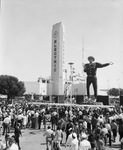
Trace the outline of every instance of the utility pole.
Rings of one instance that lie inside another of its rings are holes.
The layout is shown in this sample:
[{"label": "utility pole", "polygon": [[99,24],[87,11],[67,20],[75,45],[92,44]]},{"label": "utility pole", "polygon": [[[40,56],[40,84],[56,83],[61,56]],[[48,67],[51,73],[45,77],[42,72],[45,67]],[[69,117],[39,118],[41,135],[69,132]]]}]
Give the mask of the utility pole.
[{"label": "utility pole", "polygon": [[[72,99],[73,91],[72,93],[73,88],[72,90],[73,86],[72,88],[73,84],[73,64],[75,63],[71,62],[67,64],[71,65],[70,66],[70,78],[71,84],[71,88],[70,101],[71,106],[72,105],[72,101],[73,97]],[[72,106],[70,108],[72,111]]]},{"label": "utility pole", "polygon": [[84,66],[84,38],[82,38],[82,79],[85,83],[85,79]]}]

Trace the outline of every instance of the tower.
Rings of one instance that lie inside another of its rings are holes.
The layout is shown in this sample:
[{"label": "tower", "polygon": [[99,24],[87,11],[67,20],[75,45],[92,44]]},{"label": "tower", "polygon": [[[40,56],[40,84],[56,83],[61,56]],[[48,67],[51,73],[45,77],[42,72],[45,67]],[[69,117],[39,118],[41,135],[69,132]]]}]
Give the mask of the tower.
[{"label": "tower", "polygon": [[64,33],[65,33],[63,24],[60,22],[61,23],[54,24],[52,30],[52,50],[51,67],[51,71],[52,87],[52,95],[58,96],[59,95],[64,95],[64,62],[65,64],[64,56],[65,46]]}]

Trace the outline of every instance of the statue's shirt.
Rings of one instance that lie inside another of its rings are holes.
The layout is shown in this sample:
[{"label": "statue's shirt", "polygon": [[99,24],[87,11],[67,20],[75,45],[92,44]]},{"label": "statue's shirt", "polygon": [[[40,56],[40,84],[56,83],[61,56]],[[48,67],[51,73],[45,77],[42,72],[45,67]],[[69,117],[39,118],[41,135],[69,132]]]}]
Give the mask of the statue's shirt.
[{"label": "statue's shirt", "polygon": [[95,76],[96,74],[97,68],[101,68],[105,67],[109,65],[109,63],[103,64],[97,63],[99,62],[95,62],[93,63],[89,63],[84,65],[84,72],[86,72],[88,76]]}]

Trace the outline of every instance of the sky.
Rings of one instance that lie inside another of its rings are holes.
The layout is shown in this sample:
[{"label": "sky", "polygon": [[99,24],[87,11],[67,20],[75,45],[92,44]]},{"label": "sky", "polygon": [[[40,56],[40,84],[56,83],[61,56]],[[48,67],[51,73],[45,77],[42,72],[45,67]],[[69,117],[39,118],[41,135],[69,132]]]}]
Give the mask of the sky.
[{"label": "sky", "polygon": [[0,38],[0,74],[4,74],[11,75],[18,77],[22,81],[37,81],[39,76],[46,77],[50,76],[51,72],[51,41],[52,35],[51,35],[53,23],[54,24],[61,22],[65,25],[65,65],[69,72],[69,62],[74,62],[77,73],[82,73],[82,48],[83,46],[82,39],[84,39],[84,62],[87,63],[87,57],[91,55],[95,57],[96,62],[105,63],[112,61],[114,65],[106,67],[107,68],[98,69],[97,78],[98,76],[98,86],[100,89],[116,87],[120,87],[123,88],[123,66],[122,68],[123,61],[122,57],[123,51],[123,0],[1,0],[1,10],[0,23],[1,27]]}]

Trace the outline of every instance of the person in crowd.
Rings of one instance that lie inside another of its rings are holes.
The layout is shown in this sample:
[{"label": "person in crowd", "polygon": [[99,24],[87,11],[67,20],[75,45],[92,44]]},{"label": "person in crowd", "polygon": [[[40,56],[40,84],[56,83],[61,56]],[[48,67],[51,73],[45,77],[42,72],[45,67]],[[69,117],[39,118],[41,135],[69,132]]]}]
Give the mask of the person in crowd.
[{"label": "person in crowd", "polygon": [[58,119],[57,117],[57,113],[55,112],[53,112],[51,116],[51,118],[52,130],[56,131],[54,130],[56,130],[56,126],[58,121],[57,119]]},{"label": "person in crowd", "polygon": [[9,116],[7,114],[3,121],[3,135],[9,133],[9,128],[11,121]]},{"label": "person in crowd", "polygon": [[15,142],[14,138],[12,137],[11,136],[8,140],[8,143],[7,150],[18,150],[18,147],[16,143]]},{"label": "person in crowd", "polygon": [[123,137],[121,140],[120,148],[123,149]]},{"label": "person in crowd", "polygon": [[120,142],[123,137],[123,120],[121,120],[119,126],[119,134],[120,136],[119,141],[120,139]]},{"label": "person in crowd", "polygon": [[93,132],[92,130],[88,137],[88,141],[90,142],[91,146],[91,150],[96,150],[96,140]]},{"label": "person in crowd", "polygon": [[66,148],[68,146],[70,150],[72,140],[73,140],[72,134],[73,132],[72,128],[69,129],[69,133],[66,143]]},{"label": "person in crowd", "polygon": [[79,136],[80,132],[78,122],[76,122],[74,126],[73,131],[74,132],[77,134],[77,139],[79,139]]},{"label": "person in crowd", "polygon": [[101,132],[102,136],[103,140],[104,139],[105,144],[106,146],[107,142],[108,131],[105,125],[106,124],[102,124]]},{"label": "person in crowd", "polygon": [[18,122],[15,128],[14,134],[15,138],[15,142],[17,143],[19,149],[21,149],[20,144],[20,139],[19,139],[21,135],[22,137],[21,129],[20,128],[20,124]]},{"label": "person in crowd", "polygon": [[91,115],[90,114],[86,116],[87,126],[88,133],[92,132],[91,131],[92,126],[91,125]]},{"label": "person in crowd", "polygon": [[96,140],[96,149],[99,150],[106,150],[104,141],[100,135],[97,135]]},{"label": "person in crowd", "polygon": [[93,131],[93,133],[96,135],[94,136],[100,135],[101,131],[101,128],[99,122],[96,126],[96,127]]},{"label": "person in crowd", "polygon": [[31,128],[35,129],[36,125],[36,118],[35,114],[36,113],[32,114],[31,119],[32,125],[31,123]]},{"label": "person in crowd", "polygon": [[24,114],[20,111],[18,116],[17,117],[17,123],[19,123],[21,128],[22,128],[23,115]]},{"label": "person in crowd", "polygon": [[59,150],[61,150],[61,145],[63,138],[63,133],[60,127],[61,126],[58,126],[55,134],[55,143],[57,143],[59,148]]},{"label": "person in crowd", "polygon": [[68,137],[71,132],[72,129],[73,131],[73,125],[71,120],[69,120],[68,124],[66,126],[66,142]]},{"label": "person in crowd", "polygon": [[1,138],[0,141],[0,150],[5,150],[6,146],[6,145],[2,140]]},{"label": "person in crowd", "polygon": [[26,112],[23,116],[23,120],[22,125],[23,125],[23,129],[26,129],[27,125],[27,117]]},{"label": "person in crowd", "polygon": [[44,129],[46,129],[46,114],[44,112],[43,117],[43,121]]},{"label": "person in crowd", "polygon": [[92,118],[91,122],[92,126],[92,130],[95,130],[96,126],[97,126],[98,120],[96,115],[93,115]]},{"label": "person in crowd", "polygon": [[[13,118],[14,118],[13,122],[15,122],[15,126],[17,126],[18,122],[18,118],[22,118],[20,117],[23,116],[22,124],[24,125],[24,115],[27,114],[27,118],[28,122],[27,125],[27,129],[31,127],[32,124],[33,128],[33,129],[37,129],[36,126],[36,119],[33,120],[33,116],[36,116],[36,113],[38,113],[38,129],[40,129],[40,121],[44,121],[44,126],[46,129],[47,123],[47,113],[49,117],[51,114],[56,115],[57,113],[57,117],[54,130],[55,130],[47,140],[48,141],[58,140],[61,134],[61,129],[66,132],[64,134],[66,138],[66,142],[71,141],[69,145],[71,146],[73,140],[73,145],[75,144],[74,141],[74,137],[72,137],[71,133],[76,133],[77,135],[77,139],[80,139],[83,135],[84,134],[88,135],[88,139],[84,140],[85,141],[89,141],[93,150],[95,149],[96,141],[99,145],[99,141],[103,141],[105,147],[106,143],[106,146],[107,147],[112,144],[112,141],[111,136],[113,132],[113,142],[117,137],[117,131],[119,132],[120,138],[122,142],[123,132],[123,115],[122,113],[123,109],[118,108],[117,110],[115,107],[113,109],[105,108],[99,107],[101,108],[90,108],[88,105],[87,107],[83,106],[76,106],[72,107],[66,106],[58,106],[58,108],[57,109],[47,105],[41,105],[40,107],[34,106],[36,105],[28,106],[26,108],[22,106],[17,106],[12,108],[12,109],[7,107],[3,107],[0,112],[0,116],[3,123],[10,119],[6,119],[10,113],[11,117],[13,112],[14,117]],[[1,128],[1,131],[5,133],[4,134],[8,133],[8,129],[6,130]],[[48,125],[49,123],[52,128],[52,123],[48,121]],[[109,145],[107,144],[109,138]],[[68,140],[68,136],[70,139],[72,140]],[[106,141],[105,137],[108,137]],[[83,141],[83,137],[82,140],[79,141],[81,142]],[[44,131],[45,133],[48,129]],[[117,125],[117,129],[116,131],[116,127]]]},{"label": "person in crowd", "polygon": [[64,132],[65,131],[66,123],[65,125],[65,120],[63,118],[59,118],[57,125],[57,126],[61,126],[62,131]]},{"label": "person in crowd", "polygon": [[14,124],[15,118],[14,112],[11,111],[10,113],[11,117],[11,128],[14,128]]},{"label": "person in crowd", "polygon": [[43,119],[41,112],[40,112],[38,116],[38,128],[40,131],[42,121]]},{"label": "person in crowd", "polygon": [[105,127],[107,128],[108,132],[107,139],[109,139],[109,146],[113,145],[112,144],[112,134],[111,129],[110,120],[108,119],[105,123]]},{"label": "person in crowd", "polygon": [[91,150],[91,144],[88,140],[88,138],[86,134],[84,133],[82,133],[81,138],[79,150],[86,150],[84,149],[89,150]]},{"label": "person in crowd", "polygon": [[46,131],[44,132],[43,136],[46,136],[46,144],[47,150],[49,150],[49,142],[51,146],[52,142],[52,136],[54,132],[53,131],[50,126],[48,126]]},{"label": "person in crowd", "polygon": [[77,134],[73,132],[72,134],[72,138],[70,150],[78,150],[78,144],[79,142],[77,138]]},{"label": "person in crowd", "polygon": [[101,114],[98,118],[98,122],[101,124],[105,123],[104,122],[103,114],[102,116]]},{"label": "person in crowd", "polygon": [[116,140],[117,135],[117,131],[118,127],[117,124],[115,120],[112,120],[111,123],[111,129],[113,133],[113,137],[114,143]]},{"label": "person in crowd", "polygon": [[85,132],[86,134],[87,130],[87,124],[86,120],[83,120],[83,122],[82,129],[83,127],[82,132]]},{"label": "person in crowd", "polygon": [[39,112],[37,111],[35,111],[35,129],[38,129],[39,125],[38,127],[38,120]]}]

